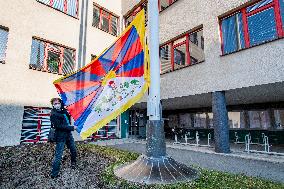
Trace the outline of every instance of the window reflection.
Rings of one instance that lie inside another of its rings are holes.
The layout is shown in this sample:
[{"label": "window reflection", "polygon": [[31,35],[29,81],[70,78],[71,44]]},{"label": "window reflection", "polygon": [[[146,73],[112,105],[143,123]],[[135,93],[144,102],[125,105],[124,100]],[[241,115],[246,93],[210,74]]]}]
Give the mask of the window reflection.
[{"label": "window reflection", "polygon": [[[277,129],[283,129],[284,123],[284,109],[267,109],[263,110],[252,110],[230,111],[228,113],[228,124],[230,129],[258,129],[265,130],[272,129],[270,130]],[[171,114],[167,116],[168,120],[168,125],[172,128],[176,127],[177,128],[204,128],[206,129],[213,128],[213,113],[209,112],[202,112],[198,113],[181,113]]]}]

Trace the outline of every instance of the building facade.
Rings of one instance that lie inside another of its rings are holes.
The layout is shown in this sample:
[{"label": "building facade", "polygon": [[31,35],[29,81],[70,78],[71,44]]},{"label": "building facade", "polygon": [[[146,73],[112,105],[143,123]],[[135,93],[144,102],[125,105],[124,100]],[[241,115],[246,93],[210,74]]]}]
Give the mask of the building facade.
[{"label": "building facade", "polygon": [[[272,143],[284,143],[283,138],[284,110],[283,112],[284,76],[283,72],[284,68],[283,56],[284,46],[283,34],[284,12],[284,0],[236,0],[224,1],[212,0],[208,1],[166,0],[159,0],[160,14],[160,50],[161,72],[161,94],[166,133],[170,138],[173,134],[171,128],[176,128],[182,133],[180,137],[189,131],[194,138],[197,131],[206,138],[208,133],[215,135],[215,141],[228,141],[228,136],[230,132],[230,141],[236,140],[237,136],[244,142],[244,134],[251,134],[252,140],[257,141],[263,140],[259,136],[263,133],[269,136]],[[122,12],[127,24],[140,9],[147,7],[147,1],[136,1],[125,0],[122,5]],[[145,100],[135,106],[139,111],[147,109]],[[228,130],[224,135],[220,134],[224,130]],[[225,124],[224,128],[217,128]]]},{"label": "building facade", "polygon": [[[8,1],[0,0],[0,6],[2,10],[0,14],[0,68],[1,81],[0,88],[0,118],[1,122],[0,135],[0,146],[21,144],[19,142],[40,142],[46,140],[49,127],[50,98],[58,96],[53,81],[64,75],[76,70],[91,61],[92,57],[99,54],[113,42],[120,33],[121,25],[121,1],[114,0],[108,1],[98,0],[94,1],[78,0],[28,0],[24,1],[14,0]],[[119,119],[110,124],[109,130],[116,126]]]},{"label": "building facade", "polygon": [[[208,0],[204,1],[170,0],[158,0],[160,12],[160,31],[161,94],[166,133],[166,137],[172,137],[172,128],[176,128],[182,134],[189,131],[194,135],[197,131],[206,138],[208,133],[215,134],[215,140],[227,143],[238,135],[243,140],[246,133],[257,136],[254,140],[259,140],[262,133],[269,135],[272,141],[277,144],[283,144],[284,106],[284,39],[284,0],[232,0],[228,1]],[[1,75],[0,118],[2,125],[0,135],[1,140],[0,145],[12,145],[19,144],[25,125],[30,125],[30,119],[41,117],[39,121],[32,123],[40,126],[44,122],[44,115],[48,120],[49,99],[57,94],[51,82],[61,76],[50,72],[63,74],[82,66],[96,56],[113,42],[115,38],[133,19],[138,12],[143,8],[147,11],[147,1],[143,0],[139,1],[128,0],[118,1],[109,1],[95,0],[90,1],[62,0],[55,1],[43,0],[29,0],[23,4],[17,0],[7,2],[0,0],[1,7],[5,7],[0,14],[1,36],[1,44],[0,60],[5,63],[1,65]],[[94,134],[94,138],[106,138],[114,132],[118,138],[132,136],[145,137],[145,126],[147,118],[146,109],[146,97],[129,111],[125,113],[100,132]],[[39,130],[36,135],[31,136],[40,138]],[[60,66],[57,62],[64,62]]]}]

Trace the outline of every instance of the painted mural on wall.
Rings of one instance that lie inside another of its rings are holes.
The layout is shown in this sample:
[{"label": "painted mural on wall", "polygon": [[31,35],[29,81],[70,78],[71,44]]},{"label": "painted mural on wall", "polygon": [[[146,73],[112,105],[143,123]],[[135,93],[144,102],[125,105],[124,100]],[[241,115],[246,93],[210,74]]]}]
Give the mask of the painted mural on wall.
[{"label": "painted mural on wall", "polygon": [[21,138],[21,143],[31,143],[46,142],[47,140],[49,131],[51,126],[50,119],[50,114],[51,108],[33,107],[24,107],[24,112],[22,125]]}]

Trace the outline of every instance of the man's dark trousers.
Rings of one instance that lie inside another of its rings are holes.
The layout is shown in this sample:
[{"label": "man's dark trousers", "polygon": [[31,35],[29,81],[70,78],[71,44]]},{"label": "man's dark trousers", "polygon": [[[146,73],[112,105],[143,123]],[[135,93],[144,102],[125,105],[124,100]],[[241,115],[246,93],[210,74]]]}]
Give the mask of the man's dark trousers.
[{"label": "man's dark trousers", "polygon": [[57,142],[56,144],[55,153],[55,158],[54,158],[52,167],[51,176],[54,177],[58,176],[59,171],[60,169],[61,161],[64,149],[65,144],[68,146],[66,147],[70,149],[71,157],[71,164],[76,164],[76,158],[77,154],[75,144],[74,139],[71,133],[69,136],[65,138],[65,140]]}]

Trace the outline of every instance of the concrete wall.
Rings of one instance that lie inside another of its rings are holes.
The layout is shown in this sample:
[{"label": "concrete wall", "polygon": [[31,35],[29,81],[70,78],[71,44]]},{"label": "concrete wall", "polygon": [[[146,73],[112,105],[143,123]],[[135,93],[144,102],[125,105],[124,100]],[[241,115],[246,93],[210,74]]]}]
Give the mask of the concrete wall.
[{"label": "concrete wall", "polygon": [[[0,110],[1,114],[0,119],[1,124],[0,131],[0,146],[7,145],[19,144],[20,140],[20,135],[22,124],[23,110],[23,106],[50,107],[49,99],[58,95],[52,82],[62,76],[54,74],[29,69],[30,55],[31,51],[32,37],[35,36],[76,49],[76,53],[78,56],[80,20],[72,17],[45,5],[40,3],[35,0],[0,0],[0,25],[10,28],[9,29],[8,41],[6,55],[6,64],[0,64]],[[86,62],[88,63],[91,59],[91,54],[99,54],[102,50],[106,48],[117,38],[96,28],[92,27],[93,1],[89,1],[88,14],[87,39],[87,45]],[[106,1],[101,0],[94,1],[119,16],[121,15],[121,1],[115,0]],[[82,1],[80,1],[79,14],[81,14],[81,5]]]},{"label": "concrete wall", "polygon": [[[161,80],[161,84],[162,88],[161,93],[162,99],[172,98],[206,93],[216,91],[220,91],[252,86],[272,83],[284,81],[284,76],[283,72],[284,68],[284,39],[268,43],[226,56],[221,57],[221,49],[218,16],[223,14],[248,2],[247,0],[232,0],[228,1],[214,0],[179,0],[160,13],[160,42],[161,44],[175,37],[200,25],[203,25],[203,32],[205,44],[205,62],[197,65],[162,75]],[[133,7],[134,1],[130,0],[124,0],[122,8],[122,14],[125,14]]]},{"label": "concrete wall", "polygon": [[16,104],[12,104],[10,103],[8,104],[0,104],[0,118],[1,122],[0,129],[0,146],[10,146],[15,145],[20,143],[22,123],[23,114],[24,110],[24,107]]}]

